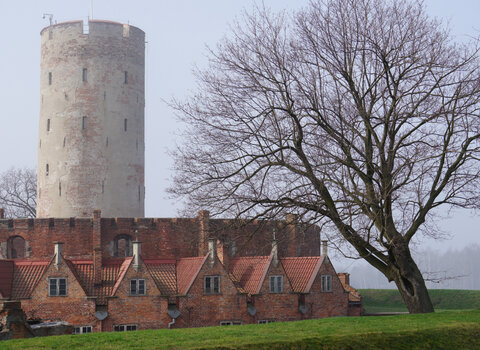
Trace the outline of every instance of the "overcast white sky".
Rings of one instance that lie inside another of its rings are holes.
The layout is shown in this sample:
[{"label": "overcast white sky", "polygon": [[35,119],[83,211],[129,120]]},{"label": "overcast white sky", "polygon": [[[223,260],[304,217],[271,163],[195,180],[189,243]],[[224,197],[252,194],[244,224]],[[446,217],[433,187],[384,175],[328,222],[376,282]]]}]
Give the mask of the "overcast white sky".
[{"label": "overcast white sky", "polygon": [[[255,0],[181,0],[169,1],[147,0],[130,1],[122,0],[93,0],[93,14],[95,19],[107,19],[135,25],[145,31],[148,42],[146,56],[146,217],[176,217],[176,204],[166,198],[165,188],[170,184],[172,161],[165,152],[176,143],[174,134],[178,127],[173,112],[161,101],[184,96],[195,89],[195,82],[191,73],[193,64],[202,65],[205,61],[205,45],[213,46],[228,30],[228,26],[243,9],[251,9]],[[38,138],[37,134],[39,111],[40,30],[48,24],[48,19],[41,19],[44,13],[54,14],[54,22],[80,19],[86,20],[90,14],[91,0],[0,0],[0,13],[2,17],[2,48],[0,56],[0,71],[3,82],[0,86],[1,109],[0,114],[0,173],[11,167],[36,167]],[[453,31],[460,39],[479,32],[480,0],[427,0],[426,4],[430,15],[447,19]],[[453,239],[440,242],[424,240],[421,246],[446,250],[451,247],[460,248],[466,245],[480,242],[478,231],[480,220],[467,212],[456,212],[454,217],[441,223],[445,231],[455,234]],[[291,10],[305,6],[309,0],[263,0],[267,6],[277,10],[284,9]]]}]

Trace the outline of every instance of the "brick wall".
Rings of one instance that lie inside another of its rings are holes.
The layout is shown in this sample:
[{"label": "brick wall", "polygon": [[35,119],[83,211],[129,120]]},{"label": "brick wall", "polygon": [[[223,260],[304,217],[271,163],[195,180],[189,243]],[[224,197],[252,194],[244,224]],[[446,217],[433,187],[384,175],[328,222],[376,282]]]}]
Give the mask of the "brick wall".
[{"label": "brick wall", "polygon": [[[97,322],[94,315],[95,311],[95,301],[87,298],[84,291],[67,265],[63,261],[57,268],[53,262],[47,269],[34,290],[30,299],[22,300],[22,307],[29,318],[39,318],[45,320],[59,320],[66,321],[71,325],[93,325]],[[63,277],[67,279],[67,296],[49,296],[49,277]]]},{"label": "brick wall", "polygon": [[[197,278],[192,285],[186,297],[179,298],[181,315],[178,320],[177,327],[190,327],[213,326],[218,326],[221,321],[240,321],[246,324],[246,308],[247,306],[245,294],[239,294],[236,288],[233,284],[223,266],[218,260],[218,258],[211,267],[208,260],[201,269]],[[216,275],[220,276],[221,284],[221,294],[204,294],[204,276],[214,276]]]},{"label": "brick wall", "polygon": [[[109,316],[104,322],[104,331],[113,331],[114,325],[129,324],[136,324],[139,329],[149,329],[166,328],[171,319],[167,315],[168,298],[162,297],[154,282],[147,272],[144,264],[141,265],[137,272],[131,265],[117,291],[116,296],[108,299],[108,310]],[[130,295],[130,279],[145,279],[146,293],[144,296],[134,296]]]},{"label": "brick wall", "polygon": [[[236,220],[209,220],[209,224],[205,224],[205,215],[197,218],[100,218],[102,257],[114,256],[115,237],[122,235],[129,236],[132,241],[137,238],[144,243],[142,254],[145,258],[178,258],[198,255],[200,238],[207,233],[203,231],[206,226],[211,236],[217,237],[228,244],[231,251],[235,248],[239,256],[269,255],[274,230],[279,243],[279,252],[281,256],[290,256],[295,252],[300,256],[319,255],[319,235],[318,228],[295,227],[283,221],[256,221],[246,225]],[[94,218],[70,218],[64,219],[48,218],[46,219],[0,219],[0,258],[7,258],[7,242],[10,237],[19,236],[25,240],[25,259],[46,259],[53,254],[53,241],[64,241],[64,256],[68,258],[82,259],[93,258],[94,244],[93,240]]]}]

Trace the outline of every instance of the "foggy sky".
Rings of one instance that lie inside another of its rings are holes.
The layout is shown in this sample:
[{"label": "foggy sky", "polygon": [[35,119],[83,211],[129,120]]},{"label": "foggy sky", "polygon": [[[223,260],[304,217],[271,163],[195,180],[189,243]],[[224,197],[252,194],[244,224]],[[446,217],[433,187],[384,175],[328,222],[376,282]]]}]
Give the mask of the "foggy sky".
[{"label": "foggy sky", "polygon": [[[179,204],[166,198],[165,188],[170,184],[172,161],[166,152],[168,148],[172,149],[175,144],[179,126],[172,111],[163,101],[186,96],[196,88],[192,70],[194,63],[201,67],[205,62],[206,45],[213,46],[228,30],[228,24],[241,14],[242,9],[251,9],[255,1],[222,0],[132,1],[119,0],[115,1],[93,0],[93,19],[113,20],[134,25],[145,31],[147,40],[146,63],[146,217],[174,217]],[[54,14],[54,21],[87,20],[91,10],[89,0],[48,0],[12,1],[0,0],[3,29],[0,71],[3,83],[0,87],[1,110],[0,115],[1,128],[0,145],[0,173],[11,167],[36,167],[38,142],[40,51],[40,30],[48,24],[48,19],[41,19],[44,13]],[[479,0],[430,0],[425,2],[431,15],[446,19],[450,22],[450,26],[459,40],[478,34],[480,6]],[[446,251],[449,247],[460,248],[480,242],[480,237],[477,232],[480,225],[480,219],[466,211],[456,211],[452,218],[439,223],[446,233],[454,234],[454,239],[437,242],[423,238],[419,247]],[[302,7],[308,4],[308,0],[263,0],[266,6],[276,10],[284,9],[289,10]]]}]

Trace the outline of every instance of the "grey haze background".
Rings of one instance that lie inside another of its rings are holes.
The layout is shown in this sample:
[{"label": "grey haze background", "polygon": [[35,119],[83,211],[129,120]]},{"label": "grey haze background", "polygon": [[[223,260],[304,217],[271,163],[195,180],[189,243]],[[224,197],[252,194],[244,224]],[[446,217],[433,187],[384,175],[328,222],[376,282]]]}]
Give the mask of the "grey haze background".
[{"label": "grey haze background", "polygon": [[[147,41],[146,62],[146,217],[175,217],[180,204],[168,199],[164,189],[170,184],[172,161],[165,152],[175,144],[180,126],[176,121],[173,112],[163,101],[172,97],[181,98],[196,88],[192,72],[193,65],[202,66],[205,62],[206,45],[214,47],[216,42],[228,31],[228,26],[244,9],[250,10],[258,0],[189,0],[159,1],[93,0],[93,19],[113,20],[137,26],[146,32]],[[78,19],[87,20],[91,12],[90,0],[0,0],[0,10],[3,30],[0,63],[1,82],[0,87],[0,173],[12,167],[36,167],[38,138],[40,54],[40,30],[49,24],[48,19],[41,19],[44,13],[54,14],[54,20],[59,22]],[[469,275],[461,279],[444,281],[458,284],[462,281],[475,280],[465,287],[480,289],[480,276],[473,277],[473,266],[479,266],[480,246],[480,216],[465,210],[443,214],[451,218],[439,221],[438,225],[446,233],[446,240],[436,241],[425,237],[417,242],[416,253],[423,271],[428,271],[428,266],[435,266],[434,272],[452,270],[450,275]],[[478,14],[480,10],[480,2],[476,0],[429,0],[425,3],[430,14],[448,21],[458,41],[479,34]],[[338,259],[337,269],[353,272],[353,284],[359,287],[383,287],[386,279],[370,278],[376,271],[364,264]],[[264,0],[265,5],[275,10],[292,10],[306,6],[309,0]]]}]

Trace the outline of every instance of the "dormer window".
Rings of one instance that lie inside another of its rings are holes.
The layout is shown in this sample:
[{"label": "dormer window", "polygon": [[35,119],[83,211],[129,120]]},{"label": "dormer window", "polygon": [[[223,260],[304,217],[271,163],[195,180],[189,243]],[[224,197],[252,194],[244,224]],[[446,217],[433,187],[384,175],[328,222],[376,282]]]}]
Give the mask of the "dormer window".
[{"label": "dormer window", "polygon": [[270,276],[270,293],[282,293],[283,291],[283,276],[281,275],[277,275],[275,276]]}]

